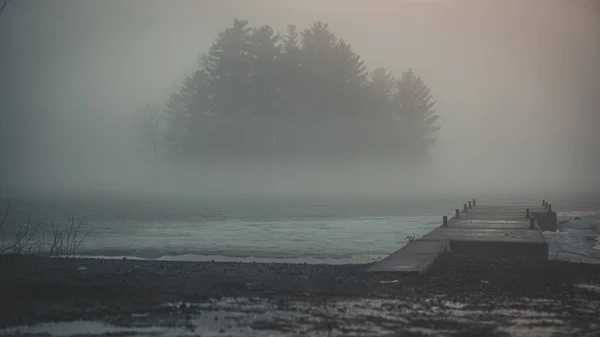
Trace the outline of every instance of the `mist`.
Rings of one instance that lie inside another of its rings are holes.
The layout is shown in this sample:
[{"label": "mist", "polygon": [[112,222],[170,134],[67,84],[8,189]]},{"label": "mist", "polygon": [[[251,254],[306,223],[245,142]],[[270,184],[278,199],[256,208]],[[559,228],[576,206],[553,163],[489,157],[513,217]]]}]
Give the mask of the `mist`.
[{"label": "mist", "polygon": [[[523,194],[600,192],[600,138],[596,129],[600,122],[600,36],[598,4],[592,1],[481,1],[451,0],[373,1],[183,1],[134,0],[76,1],[14,0],[0,17],[0,188],[2,195],[61,193],[85,194],[192,196],[211,195],[416,194]],[[382,65],[397,73],[412,67],[427,82],[435,98],[440,127],[433,150],[433,162],[428,171],[400,164],[394,159],[370,160],[328,160],[324,158],[241,158],[234,156],[199,158],[192,161],[158,161],[135,134],[134,112],[145,104],[163,105],[187,74],[197,69],[200,54],[208,50],[218,33],[231,25],[233,19],[247,19],[251,27],[268,24],[283,33],[287,24],[296,24],[301,31],[315,21],[327,22],[334,33],[349,42],[371,71]]]}]

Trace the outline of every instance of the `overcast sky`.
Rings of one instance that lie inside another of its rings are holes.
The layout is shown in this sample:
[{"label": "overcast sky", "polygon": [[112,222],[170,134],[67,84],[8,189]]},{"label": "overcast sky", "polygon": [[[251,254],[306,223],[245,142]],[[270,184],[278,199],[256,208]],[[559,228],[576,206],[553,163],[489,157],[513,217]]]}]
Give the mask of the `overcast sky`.
[{"label": "overcast sky", "polygon": [[348,41],[371,69],[384,65],[397,73],[411,67],[429,84],[438,102],[437,109],[442,127],[436,149],[439,170],[445,172],[449,179],[475,171],[487,171],[479,179],[519,177],[530,180],[535,176],[542,182],[561,180],[579,184],[598,182],[596,174],[600,161],[599,110],[600,84],[600,37],[598,4],[591,0],[556,1],[552,0],[511,1],[425,0],[388,1],[332,0],[279,1],[275,0],[231,0],[205,1],[171,0],[14,0],[0,17],[0,114],[2,180],[8,180],[15,175],[36,177],[69,169],[68,165],[95,164],[116,158],[122,139],[106,135],[123,126],[136,108],[147,103],[162,104],[186,72],[194,70],[200,53],[207,51],[218,32],[231,25],[234,18],[247,19],[253,25],[269,24],[281,31],[289,24],[297,24],[301,30],[317,19],[326,22],[337,35]]}]

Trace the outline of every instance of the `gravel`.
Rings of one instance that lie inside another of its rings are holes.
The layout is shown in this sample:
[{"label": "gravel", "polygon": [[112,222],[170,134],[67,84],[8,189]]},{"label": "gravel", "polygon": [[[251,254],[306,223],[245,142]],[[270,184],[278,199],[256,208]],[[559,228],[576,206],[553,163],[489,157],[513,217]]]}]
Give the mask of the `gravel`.
[{"label": "gravel", "polygon": [[[600,284],[600,266],[556,261],[534,261],[510,259],[486,259],[448,254],[441,257],[426,275],[404,275],[392,273],[365,273],[366,265],[318,265],[310,264],[187,262],[128,260],[76,259],[54,259],[26,256],[0,256],[0,327],[5,327],[52,321],[85,320],[111,320],[139,313],[158,312],[162,305],[169,302],[206,303],[223,298],[260,298],[274,303],[281,309],[299,301],[318,307],[334,301],[373,300],[398,300],[419,305],[420,310],[406,308],[405,316],[410,318],[413,326],[445,329],[458,325],[433,315],[423,315],[428,307],[439,306],[441,298],[446,303],[459,303],[458,308],[476,308],[480,310],[516,310],[524,305],[560,315],[569,327],[577,327],[578,331],[591,331],[600,326],[600,291],[593,290]],[[338,307],[335,316],[343,318],[349,308]],[[482,326],[473,326],[475,336]]]}]

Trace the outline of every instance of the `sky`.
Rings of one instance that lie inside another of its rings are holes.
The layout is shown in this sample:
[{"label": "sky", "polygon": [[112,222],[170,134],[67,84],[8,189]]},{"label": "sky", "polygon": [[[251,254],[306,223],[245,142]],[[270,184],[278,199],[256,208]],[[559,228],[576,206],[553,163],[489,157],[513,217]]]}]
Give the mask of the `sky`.
[{"label": "sky", "polygon": [[[286,24],[296,24],[301,30],[319,19],[329,24],[333,32],[350,43],[371,70],[383,65],[397,74],[411,67],[433,89],[441,126],[436,147],[436,182],[445,182],[445,189],[547,188],[600,190],[600,137],[597,131],[600,120],[600,7],[595,0],[478,1],[474,0],[321,0],[287,1],[265,0],[174,1],[146,0],[14,0],[0,17],[0,186],[34,189],[42,186],[58,188],[84,181],[89,188],[138,179],[138,186],[146,183],[140,176],[154,177],[145,161],[132,154],[135,148],[126,135],[134,109],[149,103],[162,104],[187,73],[196,69],[199,54],[208,50],[217,33],[230,26],[234,18],[246,19],[255,27],[266,23],[283,32]],[[375,191],[390,184],[368,180]],[[369,168],[357,165],[354,180]],[[232,178],[211,179],[216,192],[221,182]],[[252,179],[232,171],[238,182]],[[380,171],[393,172],[388,166]]]}]

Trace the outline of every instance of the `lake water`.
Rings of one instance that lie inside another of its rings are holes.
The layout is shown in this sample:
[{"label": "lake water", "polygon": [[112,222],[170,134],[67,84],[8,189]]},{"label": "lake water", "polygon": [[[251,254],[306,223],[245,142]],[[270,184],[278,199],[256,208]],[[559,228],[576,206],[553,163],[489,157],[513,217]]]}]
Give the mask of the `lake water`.
[{"label": "lake water", "polygon": [[[163,198],[87,197],[34,198],[13,198],[4,236],[11,238],[19,224],[25,222],[31,209],[33,223],[39,221],[63,223],[73,215],[77,224],[80,217],[85,216],[79,237],[88,229],[92,230],[75,253],[86,256],[184,260],[267,261],[322,263],[363,263],[378,260],[404,245],[408,236],[421,236],[439,225],[443,215],[452,215],[454,209],[463,204],[468,198],[448,197],[351,196],[341,197],[313,197]],[[600,244],[598,240],[600,224],[600,204],[593,198],[564,198],[552,200],[560,220],[580,216],[583,220],[564,227],[565,232],[545,234],[551,246],[551,258],[600,262]],[[489,197],[477,199],[480,204],[531,205],[542,204],[537,198],[510,198]],[[51,227],[43,225],[32,242],[41,242],[47,249],[51,236]],[[1,206],[5,206],[7,201],[2,199]]]}]

